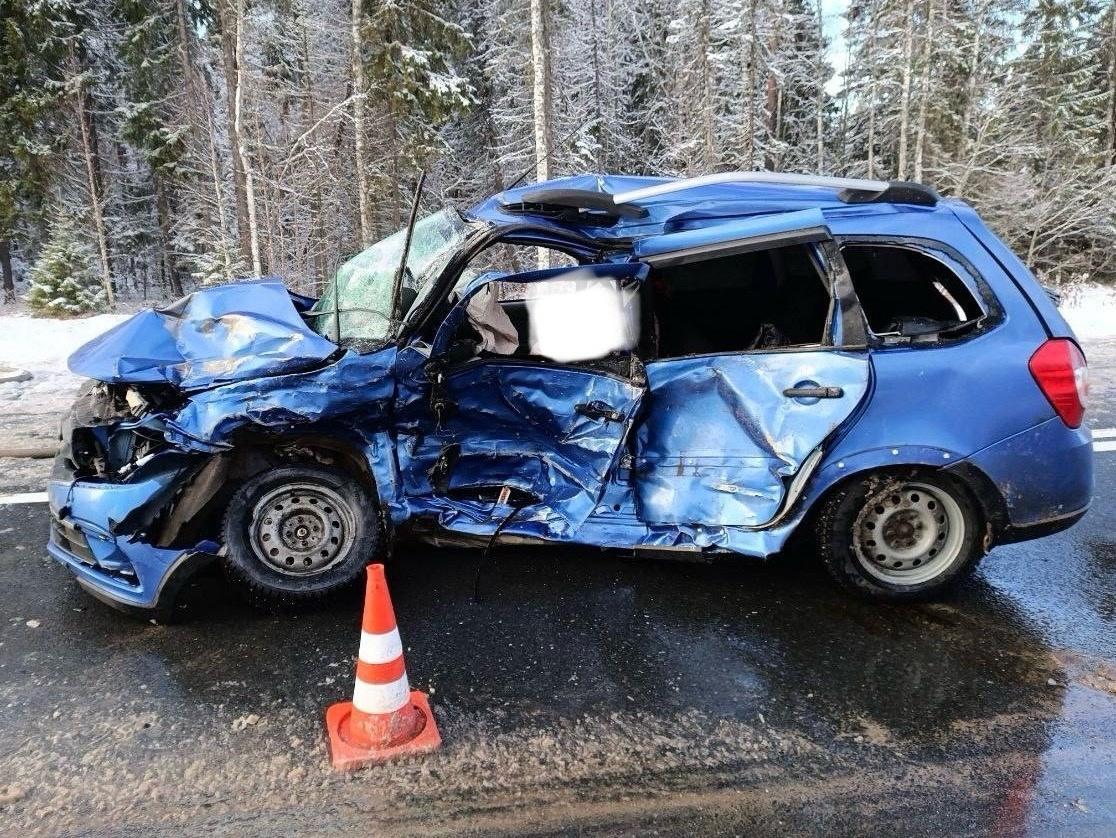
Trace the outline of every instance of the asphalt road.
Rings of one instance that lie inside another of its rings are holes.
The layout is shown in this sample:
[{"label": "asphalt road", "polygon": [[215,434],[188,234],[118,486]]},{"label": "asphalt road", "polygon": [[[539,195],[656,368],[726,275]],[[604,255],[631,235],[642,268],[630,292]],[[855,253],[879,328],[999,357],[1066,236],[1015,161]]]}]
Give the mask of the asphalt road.
[{"label": "asphalt road", "polygon": [[[499,549],[481,573],[479,603],[472,600],[479,553],[418,546],[402,549],[388,572],[413,685],[429,691],[445,744],[437,755],[343,776],[328,770],[322,727],[324,707],[349,695],[359,622],[359,597],[313,613],[278,618],[252,611],[231,596],[216,574],[199,578],[182,599],[181,622],[164,627],[127,618],[89,599],[45,553],[46,510],[43,504],[0,505],[0,834],[189,834],[680,834],[1113,835],[1116,823],[1116,451],[1098,452],[1095,507],[1076,528],[1041,541],[997,548],[956,596],[933,605],[892,607],[854,601],[837,592],[806,555],[768,563],[739,559],[706,564],[637,560],[595,551]],[[1094,386],[1093,427],[1116,428],[1116,343],[1088,346]],[[32,471],[4,489],[41,490]]]}]

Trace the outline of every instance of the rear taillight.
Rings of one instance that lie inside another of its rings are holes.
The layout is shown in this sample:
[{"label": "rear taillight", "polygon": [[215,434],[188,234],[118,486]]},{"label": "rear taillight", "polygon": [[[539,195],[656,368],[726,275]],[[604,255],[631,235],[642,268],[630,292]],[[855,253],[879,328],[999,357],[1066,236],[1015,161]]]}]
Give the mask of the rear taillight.
[{"label": "rear taillight", "polygon": [[1029,362],[1029,368],[1038,385],[1064,423],[1071,428],[1079,427],[1083,419],[1088,391],[1088,377],[1086,360],[1077,345],[1071,340],[1063,338],[1046,340],[1032,356]]}]

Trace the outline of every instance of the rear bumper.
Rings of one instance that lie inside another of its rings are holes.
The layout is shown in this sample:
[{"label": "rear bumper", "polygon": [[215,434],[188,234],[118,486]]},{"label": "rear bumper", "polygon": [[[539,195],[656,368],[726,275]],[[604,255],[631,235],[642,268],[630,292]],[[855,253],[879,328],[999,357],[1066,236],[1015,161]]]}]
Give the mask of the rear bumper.
[{"label": "rear bumper", "polygon": [[48,553],[75,574],[81,585],[103,601],[134,611],[156,611],[169,607],[183,581],[199,566],[209,561],[218,545],[206,541],[189,549],[157,547],[144,540],[143,528],[151,513],[164,503],[187,468],[177,461],[134,481],[118,483],[89,480],[52,480],[48,486],[51,521]]},{"label": "rear bumper", "polygon": [[1007,438],[972,455],[951,468],[960,470],[970,466],[980,471],[995,487],[1001,505],[996,542],[1003,543],[1040,537],[1069,527],[1085,514],[1091,504],[1094,488],[1094,467],[1091,433],[1086,427],[1071,430],[1058,417],[1054,418]]},{"label": "rear bumper", "polygon": [[1049,520],[1018,526],[1008,525],[1001,534],[998,540],[1000,544],[1012,543],[1036,539],[1057,533],[1069,528],[1078,522],[1088,511],[1088,507]]}]

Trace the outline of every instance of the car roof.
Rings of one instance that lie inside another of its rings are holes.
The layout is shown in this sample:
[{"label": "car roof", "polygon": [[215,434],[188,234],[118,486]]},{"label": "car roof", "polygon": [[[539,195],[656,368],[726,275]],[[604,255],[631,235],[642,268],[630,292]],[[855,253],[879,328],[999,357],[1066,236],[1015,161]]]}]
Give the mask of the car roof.
[{"label": "car roof", "polygon": [[[690,179],[607,174],[580,174],[512,188],[485,199],[465,212],[468,217],[500,226],[530,225],[608,243],[695,228],[731,219],[818,208],[827,216],[876,215],[904,211],[936,212],[946,203],[930,188],[917,184],[767,173],[722,173]],[[617,206],[614,195],[626,200]]]}]

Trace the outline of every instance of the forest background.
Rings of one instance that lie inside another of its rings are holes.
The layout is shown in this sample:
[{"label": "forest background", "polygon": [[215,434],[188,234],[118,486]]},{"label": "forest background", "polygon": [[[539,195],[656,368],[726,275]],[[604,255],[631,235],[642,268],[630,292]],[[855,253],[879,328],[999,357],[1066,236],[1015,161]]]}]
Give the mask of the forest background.
[{"label": "forest background", "polygon": [[239,277],[280,274],[295,291],[316,294],[344,259],[404,224],[418,172],[428,172],[424,207],[466,206],[528,174],[528,180],[588,171],[680,175],[755,169],[923,181],[971,203],[1045,282],[1116,282],[1116,2],[1027,0],[257,0],[0,0],[0,269],[5,304],[63,316],[173,298],[196,287]]}]

